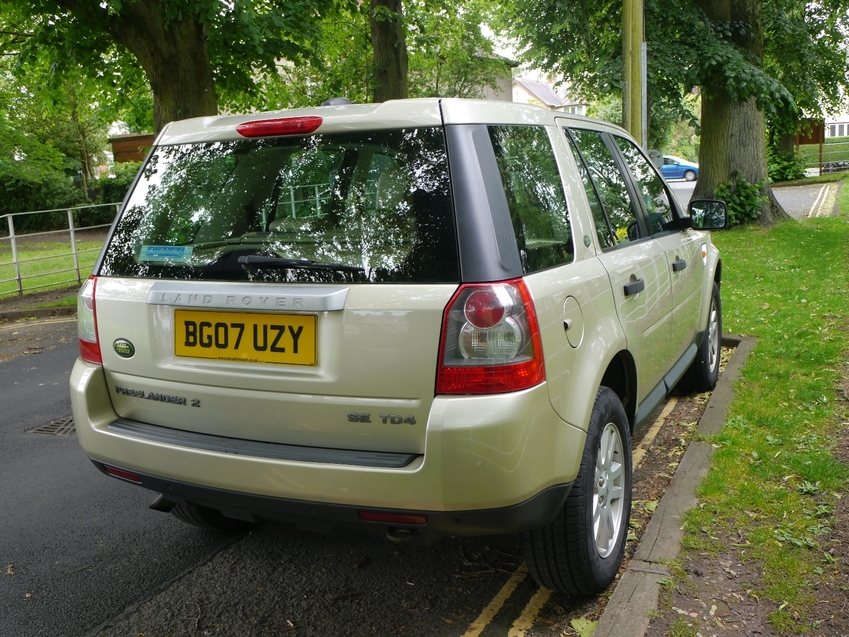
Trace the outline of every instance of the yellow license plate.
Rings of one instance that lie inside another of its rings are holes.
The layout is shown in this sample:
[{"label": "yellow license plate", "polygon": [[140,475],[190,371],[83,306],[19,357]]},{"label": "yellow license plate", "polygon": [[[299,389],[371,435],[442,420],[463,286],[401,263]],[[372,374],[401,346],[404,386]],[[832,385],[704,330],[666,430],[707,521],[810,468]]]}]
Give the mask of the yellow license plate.
[{"label": "yellow license plate", "polygon": [[316,362],[316,315],[306,315],[199,311],[175,309],[175,354],[182,357],[203,358],[223,360],[315,366]]}]

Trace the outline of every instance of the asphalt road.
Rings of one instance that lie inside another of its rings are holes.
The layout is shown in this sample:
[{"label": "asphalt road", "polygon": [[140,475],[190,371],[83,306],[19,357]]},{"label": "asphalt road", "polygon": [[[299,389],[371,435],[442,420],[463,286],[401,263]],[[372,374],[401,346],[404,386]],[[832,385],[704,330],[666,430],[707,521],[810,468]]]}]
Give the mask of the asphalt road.
[{"label": "asphalt road", "polygon": [[0,325],[0,353],[15,350],[11,359],[0,363],[0,499],[0,637],[76,637],[84,634],[198,565],[227,544],[227,540],[184,526],[170,516],[147,510],[153,494],[103,476],[91,465],[73,435],[52,435],[28,431],[71,414],[68,386],[69,373],[77,354],[75,321],[44,324]]},{"label": "asphalt road", "polygon": [[[392,544],[383,539],[359,536],[326,536],[299,532],[283,525],[266,524],[234,542],[182,524],[170,516],[147,509],[154,494],[101,475],[88,461],[73,435],[32,434],[31,429],[71,414],[66,383],[77,352],[74,320],[0,326],[0,561],[0,637],[57,637],[165,635],[392,635],[489,636],[510,634],[526,615],[544,625],[547,617],[582,616],[584,602],[554,593],[547,597],[520,568],[521,560],[517,537],[447,539],[429,548]],[[788,204],[786,189],[775,189],[781,203],[802,217],[828,208],[829,192],[812,186]],[[692,193],[693,183],[672,182],[673,189],[685,205]]]},{"label": "asphalt road", "polygon": [[[516,584],[500,612],[487,619],[487,631],[504,635],[538,590],[526,573],[515,573],[522,561],[517,536],[444,540],[432,547],[393,544],[382,538],[354,535],[327,536],[300,532],[284,525],[266,524],[235,542],[183,524],[171,516],[147,509],[154,494],[102,475],[90,464],[74,436],[31,432],[71,414],[67,382],[77,351],[74,320],[58,321],[0,325],[0,521],[0,637],[59,637],[217,634],[243,636],[294,633],[298,635],[464,635],[509,580]],[[558,602],[577,612],[581,606],[565,598]]]},{"label": "asphalt road", "polygon": [[392,543],[383,538],[357,535],[328,536],[301,532],[281,524],[265,524],[234,542],[181,523],[171,516],[147,509],[153,494],[96,472],[72,435],[50,435],[30,431],[70,414],[67,382],[77,351],[74,321],[0,326],[0,514],[0,637],[119,637],[196,635],[261,636],[290,633],[301,636],[418,635],[460,636],[505,635],[526,615],[544,623],[546,612],[555,617],[584,614],[584,602],[538,588],[523,568],[518,537],[450,538],[428,547]]},{"label": "asphalt road", "polygon": [[[817,184],[793,186],[773,186],[773,192],[779,202],[790,216],[795,219],[832,216],[838,187],[837,183],[826,183],[824,184]],[[696,182],[687,182],[683,180],[673,180],[669,184],[681,204],[686,206],[692,196]]]}]

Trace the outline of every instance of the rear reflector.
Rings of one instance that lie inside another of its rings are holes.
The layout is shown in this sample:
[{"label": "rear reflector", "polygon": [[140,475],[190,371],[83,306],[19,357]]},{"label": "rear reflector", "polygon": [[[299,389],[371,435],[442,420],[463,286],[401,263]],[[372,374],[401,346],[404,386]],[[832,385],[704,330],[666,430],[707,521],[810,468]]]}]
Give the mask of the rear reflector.
[{"label": "rear reflector", "polygon": [[130,471],[107,465],[103,465],[105,471],[111,476],[140,485],[142,484],[142,480],[140,476]]},{"label": "rear reflector", "polygon": [[316,116],[304,116],[250,121],[237,125],[236,130],[242,137],[252,138],[289,135],[303,135],[312,133],[322,124],[323,118]]},{"label": "rear reflector", "polygon": [[362,510],[358,512],[360,519],[365,521],[395,524],[422,525],[427,524],[427,516],[412,514],[402,514],[377,511],[364,511]]}]

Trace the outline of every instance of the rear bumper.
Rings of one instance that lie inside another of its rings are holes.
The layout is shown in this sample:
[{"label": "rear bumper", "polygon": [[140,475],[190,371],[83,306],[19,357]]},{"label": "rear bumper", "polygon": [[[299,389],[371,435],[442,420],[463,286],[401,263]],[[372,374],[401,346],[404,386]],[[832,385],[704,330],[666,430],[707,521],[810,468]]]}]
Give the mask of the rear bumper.
[{"label": "rear bumper", "polygon": [[[249,521],[278,520],[292,523],[304,530],[330,533],[336,528],[360,527],[397,537],[398,531],[429,535],[477,536],[512,533],[541,528],[550,523],[562,508],[571,489],[571,483],[548,488],[525,502],[504,508],[444,512],[403,509],[369,508],[255,495],[211,488],[169,480],[135,472],[141,480],[140,486],[162,494],[168,502],[180,504],[192,504],[216,508],[228,517]],[[360,515],[361,511],[372,513],[383,513],[421,516],[427,520],[421,524],[388,523],[364,520]],[[96,467],[108,476],[104,463],[92,460]]]},{"label": "rear bumper", "polygon": [[[178,430],[170,437],[148,435],[154,426],[133,427],[115,413],[102,367],[78,360],[71,375],[71,395],[78,439],[89,457],[101,468],[105,464],[140,474],[143,486],[164,494],[170,501],[211,506],[234,518],[292,520],[304,527],[341,525],[380,526],[360,519],[360,510],[421,514],[428,518],[420,530],[437,534],[476,535],[512,532],[544,527],[557,515],[577,474],[586,436],[585,432],[562,421],[552,409],[546,384],[521,392],[494,396],[436,397],[428,417],[425,452],[393,466],[367,452],[352,452],[333,459],[335,452],[311,457],[265,454],[255,441],[234,441],[241,447],[235,452]],[[370,461],[356,461],[358,455],[370,457]],[[252,453],[242,453],[244,443]]]}]

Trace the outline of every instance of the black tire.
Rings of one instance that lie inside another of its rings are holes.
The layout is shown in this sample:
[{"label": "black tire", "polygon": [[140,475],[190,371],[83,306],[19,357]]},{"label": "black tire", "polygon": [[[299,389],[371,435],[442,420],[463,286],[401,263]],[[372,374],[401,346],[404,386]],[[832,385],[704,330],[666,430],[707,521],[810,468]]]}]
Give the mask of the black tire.
[{"label": "black tire", "polygon": [[684,172],[684,179],[687,181],[694,181],[696,178],[696,173],[692,170],[688,170]]},{"label": "black tire", "polygon": [[255,525],[250,522],[226,517],[218,510],[194,504],[176,504],[170,512],[182,522],[208,530],[219,533],[234,534],[243,532]]},{"label": "black tire", "polygon": [[700,393],[713,390],[718,380],[721,351],[722,323],[722,310],[719,285],[714,281],[712,291],[711,301],[705,333],[696,356],[679,384],[682,391],[692,393]]},{"label": "black tire", "polygon": [[628,419],[619,397],[609,388],[601,387],[598,392],[589,423],[587,438],[578,475],[562,510],[548,528],[522,533],[523,551],[529,571],[540,586],[574,595],[593,595],[604,591],[616,577],[622,562],[629,526],[632,492],[632,469],[630,428]]}]

